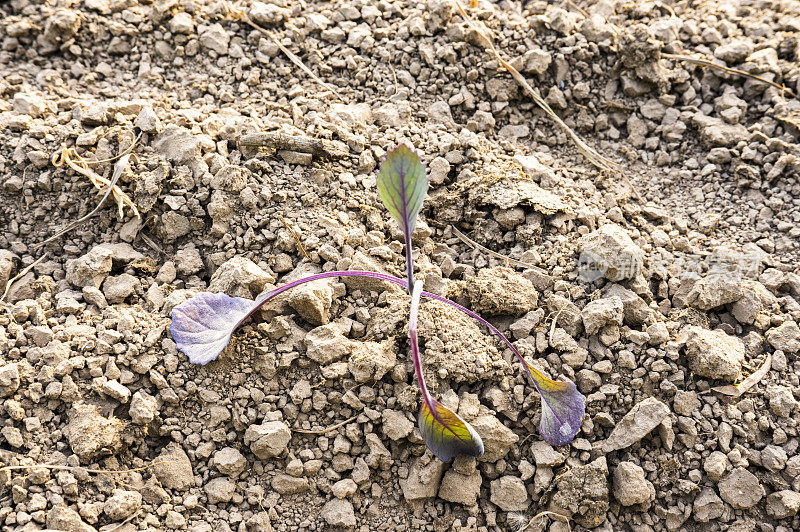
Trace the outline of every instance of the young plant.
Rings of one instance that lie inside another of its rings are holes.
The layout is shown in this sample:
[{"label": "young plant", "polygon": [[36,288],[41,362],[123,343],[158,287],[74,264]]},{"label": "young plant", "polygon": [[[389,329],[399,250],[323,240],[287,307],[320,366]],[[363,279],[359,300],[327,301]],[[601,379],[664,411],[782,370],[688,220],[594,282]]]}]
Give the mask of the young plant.
[{"label": "young plant", "polygon": [[540,433],[543,439],[554,446],[568,444],[574,439],[583,418],[585,398],[571,381],[553,381],[545,376],[526,361],[512,343],[492,324],[468,309],[442,296],[423,291],[422,282],[414,282],[411,237],[428,185],[424,164],[412,149],[402,143],[388,153],[381,166],[377,180],[379,194],[385,206],[402,228],[406,244],[406,279],[371,271],[336,271],[320,273],[296,280],[259,295],[255,300],[228,296],[224,294],[201,292],[174,308],[170,332],[179,350],[188,356],[190,362],[203,365],[217,358],[228,344],[234,331],[265,303],[293,287],[320,279],[338,277],[365,277],[393,283],[407,289],[412,295],[409,316],[409,339],[416,376],[422,393],[423,401],[418,420],[420,431],[429,449],[441,460],[446,462],[459,454],[478,456],[483,454],[483,444],[479,435],[469,424],[432,397],[424,381],[417,337],[417,319],[421,297],[433,299],[454,307],[489,328],[517,357],[542,399]]},{"label": "young plant", "polygon": [[482,440],[475,430],[455,413],[434,399],[427,389],[421,364],[417,334],[417,318],[423,282],[415,285],[413,268],[412,235],[428,186],[425,166],[413,150],[401,144],[388,154],[382,164],[377,177],[377,186],[381,200],[403,230],[405,245],[407,288],[412,295],[409,319],[409,338],[415,372],[423,397],[423,401],[418,418],[419,429],[429,449],[445,463],[460,453],[478,457],[483,454],[484,449]]}]

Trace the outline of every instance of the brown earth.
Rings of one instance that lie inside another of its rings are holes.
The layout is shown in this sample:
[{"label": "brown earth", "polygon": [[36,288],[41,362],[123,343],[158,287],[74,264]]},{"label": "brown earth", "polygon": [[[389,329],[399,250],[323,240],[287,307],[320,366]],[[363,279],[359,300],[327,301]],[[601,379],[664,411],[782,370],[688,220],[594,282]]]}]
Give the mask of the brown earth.
[{"label": "brown earth", "polygon": [[[789,531],[800,528],[800,407],[800,279],[799,84],[800,6],[792,2],[740,0],[720,3],[480,1],[464,9],[564,122],[618,169],[600,171],[490,54],[450,0],[365,0],[232,2],[196,0],[9,0],[0,7],[0,290],[13,278],[0,311],[0,466],[27,466],[0,470],[0,521],[4,530],[329,530],[659,530]],[[432,302],[423,304],[420,330],[429,382],[437,397],[477,427],[487,448],[484,457],[442,464],[426,450],[415,424],[420,401],[404,333],[407,296],[378,282],[326,281],[290,293],[241,329],[220,359],[204,367],[191,365],[169,336],[170,310],[195,292],[208,289],[246,298],[312,271],[371,269],[403,274],[403,237],[379,203],[374,172],[383,154],[402,139],[416,146],[427,163],[431,186],[415,240],[425,286],[487,315],[546,375],[573,380],[587,397],[587,416],[573,445],[553,450],[538,435],[540,399],[508,352],[476,324]],[[131,153],[117,191],[88,222],[39,245],[96,208],[103,194],[80,167],[111,180],[118,156]],[[758,382],[738,397],[729,388],[763,366]],[[242,138],[257,132],[272,139],[265,149]],[[511,262],[465,242],[455,229],[486,248]],[[288,59],[294,53],[318,80]]]}]

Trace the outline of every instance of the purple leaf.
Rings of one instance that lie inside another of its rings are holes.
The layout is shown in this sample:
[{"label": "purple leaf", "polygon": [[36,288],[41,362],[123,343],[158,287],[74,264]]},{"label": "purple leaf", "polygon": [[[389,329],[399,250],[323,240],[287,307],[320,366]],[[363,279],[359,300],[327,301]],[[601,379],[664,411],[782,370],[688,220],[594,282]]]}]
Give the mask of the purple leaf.
[{"label": "purple leaf", "polygon": [[540,434],[545,441],[553,446],[566,445],[572,441],[580,428],[585,412],[585,399],[573,382],[553,381],[540,374],[541,378],[536,386],[541,396],[542,411],[540,425]]},{"label": "purple leaf", "polygon": [[256,303],[248,299],[228,296],[220,293],[201,292],[173,309],[170,332],[178,348],[189,357],[190,362],[203,365],[217,358],[229,343],[232,333],[256,308]]},{"label": "purple leaf", "polygon": [[227,345],[234,331],[261,306],[279,294],[301,284],[324,278],[345,276],[370,277],[390,281],[405,287],[405,281],[389,275],[372,272],[350,271],[348,272],[328,272],[314,275],[296,280],[271,291],[260,294],[255,301],[236,297],[231,297],[221,293],[201,292],[173,308],[170,331],[178,349],[189,357],[190,362],[203,365],[217,358]]}]

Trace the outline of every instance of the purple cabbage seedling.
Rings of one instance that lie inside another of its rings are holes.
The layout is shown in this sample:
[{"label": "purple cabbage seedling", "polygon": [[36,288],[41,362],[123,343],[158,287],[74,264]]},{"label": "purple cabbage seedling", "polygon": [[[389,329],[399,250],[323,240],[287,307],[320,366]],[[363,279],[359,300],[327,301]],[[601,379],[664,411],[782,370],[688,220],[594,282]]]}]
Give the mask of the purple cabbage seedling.
[{"label": "purple cabbage seedling", "polygon": [[540,433],[543,439],[554,446],[568,444],[574,439],[583,419],[585,398],[571,381],[553,381],[529,364],[510,341],[493,325],[472,311],[444,297],[423,291],[422,282],[414,282],[411,236],[428,187],[425,167],[414,150],[401,143],[388,153],[381,166],[377,179],[378,192],[383,203],[402,228],[406,244],[406,279],[371,271],[333,271],[308,276],[261,294],[254,300],[206,292],[199,293],[173,309],[170,332],[179,349],[194,363],[203,365],[217,358],[228,344],[234,331],[265,303],[293,287],[320,279],[336,277],[365,277],[393,283],[407,289],[412,295],[409,316],[409,339],[415,372],[422,394],[422,404],[418,420],[420,431],[429,449],[445,463],[459,454],[478,456],[483,455],[483,442],[473,427],[455,413],[434,399],[428,390],[423,375],[417,335],[417,321],[421,297],[433,299],[454,307],[489,328],[517,357],[542,399]]}]

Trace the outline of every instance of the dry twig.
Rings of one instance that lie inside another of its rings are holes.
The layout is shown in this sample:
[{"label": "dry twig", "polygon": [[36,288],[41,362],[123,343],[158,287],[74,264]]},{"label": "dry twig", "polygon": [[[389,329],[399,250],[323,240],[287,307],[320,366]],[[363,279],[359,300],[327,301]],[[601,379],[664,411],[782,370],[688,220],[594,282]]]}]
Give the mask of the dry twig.
[{"label": "dry twig", "polygon": [[754,372],[737,385],[728,385],[711,388],[712,391],[735,397],[739,397],[745,393],[764,378],[771,368],[772,355],[767,353],[765,360],[760,368]]},{"label": "dry twig", "polygon": [[312,430],[292,428],[291,431],[304,434],[322,434],[330,432],[339,428],[355,420],[359,416],[355,415],[341,422],[331,426],[324,429],[310,429]]},{"label": "dry twig", "polygon": [[110,532],[116,532],[123,529],[123,527],[137,517],[141,513],[141,509],[139,509],[123,521],[113,528],[107,531]]},{"label": "dry twig", "polygon": [[299,236],[292,227],[289,223],[283,216],[279,216],[282,222],[291,233],[295,241],[297,246],[307,260],[311,261],[311,259],[304,248],[302,244],[301,240]]},{"label": "dry twig", "polygon": [[273,152],[283,150],[310,154],[317,157],[340,158],[348,156],[347,146],[340,142],[288,134],[280,132],[260,132],[241,136],[238,140],[239,146],[263,148],[269,152]]},{"label": "dry twig", "polygon": [[751,74],[742,70],[732,68],[725,66],[706,60],[683,55],[675,54],[662,53],[662,57],[666,59],[678,61],[683,61],[700,66],[718,69],[726,72],[732,74],[749,78],[769,85],[787,94],[793,98],[797,97],[791,90],[784,86],[771,81],[757,75]]},{"label": "dry twig", "polygon": [[295,65],[301,69],[320,85],[337,96],[341,100],[343,100],[341,94],[333,87],[324,82],[315,74],[293,53],[278,40],[275,35],[255,23],[240,9],[232,8],[231,11],[243,22],[269,38]]},{"label": "dry twig", "polygon": [[562,129],[578,148],[581,153],[594,165],[601,170],[610,171],[617,171],[618,167],[616,163],[598,153],[595,149],[590,146],[560,118],[538,92],[534,90],[523,76],[507,61],[502,58],[492,41],[472,20],[461,5],[458,0],[451,0],[467,23],[486,43],[489,50],[501,65],[509,71],[513,78],[545,113]]},{"label": "dry twig", "polygon": [[529,263],[508,257],[485,247],[471,239],[464,234],[454,226],[451,226],[451,228],[459,239],[466,244],[486,253],[494,257],[523,268],[536,270],[538,273],[546,274],[546,271],[539,267]]},{"label": "dry twig", "polygon": [[[72,148],[67,148],[63,143],[61,149],[53,154],[51,161],[56,168],[65,164],[77,172],[87,177],[96,188],[101,191],[105,188],[105,193],[95,208],[88,214],[69,224],[65,228],[41,242],[31,247],[36,249],[52,241],[68,232],[93,216],[102,208],[110,194],[113,194],[116,201],[120,218],[124,217],[124,208],[129,207],[136,218],[141,217],[133,201],[115,184],[125,169],[132,154],[132,150],[138,140],[138,136],[133,142],[130,147],[117,157],[111,159],[99,161],[87,161]],[[89,168],[89,164],[97,164],[103,162],[109,162],[116,158],[120,158],[115,165],[111,181],[106,179]],[[0,299],[0,303],[5,299],[12,285],[34,267],[49,255],[45,253],[7,282]]]},{"label": "dry twig", "polygon": [[22,270],[15,276],[7,281],[6,285],[2,294],[0,297],[0,302],[3,302],[8,294],[13,283],[20,279],[39,263],[45,259],[48,255],[48,253],[45,253],[35,261],[26,267]]},{"label": "dry twig", "polygon": [[533,523],[533,522],[542,517],[549,517],[556,520],[563,522],[567,524],[568,530],[572,530],[570,525],[569,518],[561,514],[551,511],[542,511],[530,519],[521,531],[527,530]]},{"label": "dry twig", "polygon": [[556,314],[551,324],[548,337],[549,344],[552,346],[554,342],[553,343],[553,338],[559,317],[566,307],[566,305],[563,305]]},{"label": "dry twig", "polygon": [[[112,470],[90,469],[78,466],[51,465],[43,464],[8,466],[0,467],[0,472],[8,471],[36,469],[42,468],[56,470],[76,471],[80,470],[87,473],[100,474],[124,474],[146,470],[157,465],[170,463],[174,463],[174,460],[167,460],[152,463],[142,467],[125,470]],[[126,524],[133,520],[141,512],[137,511],[110,531],[113,532],[120,530]]]},{"label": "dry twig", "polygon": [[157,465],[166,464],[175,462],[175,460],[167,460],[152,463],[142,467],[124,470],[112,470],[90,469],[79,466],[53,465],[43,464],[8,466],[0,467],[0,472],[7,471],[33,469],[43,468],[55,470],[78,471],[83,471],[87,473],[98,474],[124,474],[134,472],[144,471]]}]

